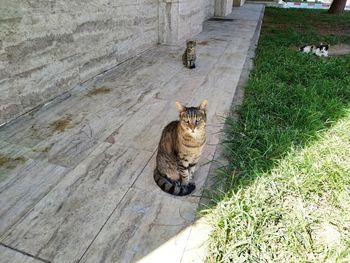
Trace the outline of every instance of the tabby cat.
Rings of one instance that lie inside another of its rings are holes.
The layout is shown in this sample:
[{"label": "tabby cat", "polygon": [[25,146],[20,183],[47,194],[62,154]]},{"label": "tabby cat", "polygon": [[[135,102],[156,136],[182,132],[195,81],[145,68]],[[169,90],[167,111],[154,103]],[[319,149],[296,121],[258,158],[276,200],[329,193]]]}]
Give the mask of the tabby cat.
[{"label": "tabby cat", "polygon": [[196,165],[199,159],[206,140],[206,132],[205,128],[206,124],[207,107],[208,101],[204,99],[198,107],[186,107],[177,102],[176,103],[177,110],[179,111],[179,120],[170,122],[163,130],[159,144],[156,160],[156,167],[154,173],[154,178],[159,187],[164,191],[174,195],[182,196],[187,195],[195,190],[195,185],[192,180]]},{"label": "tabby cat", "polygon": [[192,40],[190,40],[186,42],[186,45],[187,47],[182,57],[183,64],[188,68],[192,69],[196,67],[195,65],[196,57],[195,46],[196,48],[196,41]]}]

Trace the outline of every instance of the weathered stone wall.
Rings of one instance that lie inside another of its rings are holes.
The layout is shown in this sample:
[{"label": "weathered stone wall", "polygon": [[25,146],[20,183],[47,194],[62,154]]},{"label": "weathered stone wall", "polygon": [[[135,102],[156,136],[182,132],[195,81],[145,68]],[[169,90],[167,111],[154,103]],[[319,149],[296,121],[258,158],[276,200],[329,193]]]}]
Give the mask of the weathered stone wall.
[{"label": "weathered stone wall", "polygon": [[215,1],[211,0],[204,0],[203,5],[204,3],[204,18],[207,19],[213,16],[214,16],[215,5]]},{"label": "weathered stone wall", "polygon": [[0,123],[16,116],[70,89],[80,83],[153,46],[158,43],[158,0],[112,0],[30,0],[26,1],[18,0],[0,0],[0,115]]},{"label": "weathered stone wall", "polygon": [[160,0],[159,11],[159,42],[167,44],[179,44],[181,43],[202,31],[202,22],[207,18],[214,15],[215,0]]},{"label": "weathered stone wall", "polygon": [[215,8],[214,15],[217,16],[225,16],[231,13],[233,4],[233,0],[216,0],[215,3]]},{"label": "weathered stone wall", "polygon": [[69,90],[92,77],[153,46],[160,42],[170,44],[179,43],[201,31],[203,20],[214,13],[214,0],[54,0],[0,0],[0,124],[5,122]]}]

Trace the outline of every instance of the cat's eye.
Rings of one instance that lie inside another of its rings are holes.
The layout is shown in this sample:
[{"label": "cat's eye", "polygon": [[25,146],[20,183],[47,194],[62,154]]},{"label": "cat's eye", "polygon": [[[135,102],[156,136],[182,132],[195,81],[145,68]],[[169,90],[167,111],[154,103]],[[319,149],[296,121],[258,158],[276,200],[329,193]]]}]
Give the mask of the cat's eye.
[{"label": "cat's eye", "polygon": [[187,124],[191,124],[190,123],[189,119],[188,121],[186,121]]}]

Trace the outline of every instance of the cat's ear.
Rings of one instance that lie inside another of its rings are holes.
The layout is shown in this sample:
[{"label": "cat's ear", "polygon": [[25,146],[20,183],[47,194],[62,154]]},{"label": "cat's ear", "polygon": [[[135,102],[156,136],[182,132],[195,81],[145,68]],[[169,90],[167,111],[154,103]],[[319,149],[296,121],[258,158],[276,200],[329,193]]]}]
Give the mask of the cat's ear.
[{"label": "cat's ear", "polygon": [[180,102],[177,101],[175,102],[177,110],[181,113],[182,112],[186,110],[186,106],[185,108]]},{"label": "cat's ear", "polygon": [[208,102],[205,98],[201,103],[198,108],[201,110],[205,111],[206,113],[208,105]]}]

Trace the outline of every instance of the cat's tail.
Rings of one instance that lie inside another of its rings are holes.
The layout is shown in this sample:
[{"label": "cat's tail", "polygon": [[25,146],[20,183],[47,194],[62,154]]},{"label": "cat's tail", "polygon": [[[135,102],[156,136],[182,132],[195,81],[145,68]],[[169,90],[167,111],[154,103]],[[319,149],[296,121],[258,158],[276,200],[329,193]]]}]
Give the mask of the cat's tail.
[{"label": "cat's tail", "polygon": [[182,196],[187,195],[191,193],[195,190],[195,184],[193,183],[189,183],[185,185],[184,185],[179,182],[174,181],[167,177],[161,174],[158,170],[159,169],[155,169],[154,172],[154,179],[158,186],[164,191],[170,194],[178,196]]},{"label": "cat's tail", "polygon": [[187,66],[187,57],[186,50],[182,57],[182,62],[184,66]]}]

